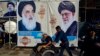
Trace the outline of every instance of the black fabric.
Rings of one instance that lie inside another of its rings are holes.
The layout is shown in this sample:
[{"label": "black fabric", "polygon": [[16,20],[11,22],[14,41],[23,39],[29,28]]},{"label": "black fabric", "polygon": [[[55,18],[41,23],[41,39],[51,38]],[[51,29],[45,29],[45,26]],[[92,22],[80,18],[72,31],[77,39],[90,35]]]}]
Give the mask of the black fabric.
[{"label": "black fabric", "polygon": [[60,52],[59,56],[63,56],[64,49],[66,49],[69,55],[72,56],[72,54],[69,48],[69,44],[66,34],[65,35],[64,31],[60,30],[56,33],[56,37],[54,41],[57,42],[59,42],[59,39],[61,41],[60,46],[61,46],[60,51]]},{"label": "black fabric", "polygon": [[13,2],[8,2],[7,4],[7,8],[9,4],[12,4],[14,8],[15,6]]},{"label": "black fabric", "polygon": [[0,31],[0,49],[2,47],[4,43],[3,32]]},{"label": "black fabric", "polygon": [[[88,35],[90,34],[86,35],[84,42],[84,47],[83,45],[84,49],[83,47],[84,52],[84,56],[100,56],[100,55],[96,55],[99,54],[100,52],[100,47],[98,48],[96,44],[97,42],[97,40],[96,35],[94,39],[90,38],[93,37]],[[99,53],[98,52],[99,50]]]},{"label": "black fabric", "polygon": [[4,33],[5,35],[4,40],[5,38],[5,43],[8,43],[9,41],[9,37],[10,35],[11,39],[10,41],[11,41],[17,44],[17,34],[16,33],[14,34]]},{"label": "black fabric", "polygon": [[68,10],[74,13],[75,11],[75,7],[73,3],[69,1],[64,1],[60,3],[58,7],[58,11],[60,14],[62,10]]},{"label": "black fabric", "polygon": [[52,40],[50,36],[48,36],[45,40],[46,45],[48,43],[49,43],[50,40],[52,43]]},{"label": "black fabric", "polygon": [[8,12],[3,15],[5,16],[16,16],[16,11],[10,11],[12,12]]},{"label": "black fabric", "polygon": [[64,31],[60,30],[62,31],[60,31],[56,33],[56,37],[54,41],[57,42],[60,40],[62,43],[63,44],[67,42],[68,44],[68,40],[66,34],[65,35]]},{"label": "black fabric", "polygon": [[63,56],[64,49],[66,49],[67,53],[68,51],[69,56],[72,56],[72,54],[69,47],[68,48],[68,43],[67,42],[63,44],[65,45],[61,46],[60,51],[60,52],[59,56]]},{"label": "black fabric", "polygon": [[77,22],[75,20],[71,25],[66,32],[66,35],[69,36],[76,36],[77,34]]}]

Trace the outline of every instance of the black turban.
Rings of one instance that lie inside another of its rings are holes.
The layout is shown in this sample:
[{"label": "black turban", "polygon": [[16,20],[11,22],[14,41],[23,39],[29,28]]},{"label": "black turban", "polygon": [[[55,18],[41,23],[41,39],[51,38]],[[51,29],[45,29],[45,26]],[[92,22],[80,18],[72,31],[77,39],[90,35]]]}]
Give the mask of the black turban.
[{"label": "black turban", "polygon": [[14,8],[15,6],[13,2],[8,2],[7,4],[7,8],[9,4],[13,5]]},{"label": "black turban", "polygon": [[21,1],[18,6],[18,13],[21,18],[22,16],[22,12],[25,5],[30,4],[33,8],[33,12],[35,12],[36,8],[34,1]]},{"label": "black turban", "polygon": [[62,10],[68,10],[74,13],[75,11],[75,7],[73,3],[69,1],[63,1],[59,4],[58,8],[58,12],[61,13]]}]

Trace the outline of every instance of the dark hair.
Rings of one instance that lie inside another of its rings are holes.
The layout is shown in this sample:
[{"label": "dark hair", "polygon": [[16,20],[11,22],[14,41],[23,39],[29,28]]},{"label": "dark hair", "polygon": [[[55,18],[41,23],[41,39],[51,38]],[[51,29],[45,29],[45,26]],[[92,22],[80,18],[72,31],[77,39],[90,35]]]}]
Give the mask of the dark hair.
[{"label": "dark hair", "polygon": [[74,13],[75,13],[75,8],[74,4],[70,1],[63,1],[59,4],[58,8],[58,12],[61,13],[62,10],[68,10]]},{"label": "dark hair", "polygon": [[60,26],[56,26],[56,29],[61,29],[61,27]]},{"label": "dark hair", "polygon": [[47,35],[46,33],[43,33],[42,36]]},{"label": "dark hair", "polygon": [[12,4],[14,8],[15,6],[13,2],[8,2],[7,4],[7,8],[9,4]]},{"label": "dark hair", "polygon": [[35,1],[21,1],[18,6],[18,13],[21,18],[22,16],[22,12],[25,5],[29,4],[33,7],[34,11],[33,9],[34,13],[36,9],[36,6],[34,2]]}]

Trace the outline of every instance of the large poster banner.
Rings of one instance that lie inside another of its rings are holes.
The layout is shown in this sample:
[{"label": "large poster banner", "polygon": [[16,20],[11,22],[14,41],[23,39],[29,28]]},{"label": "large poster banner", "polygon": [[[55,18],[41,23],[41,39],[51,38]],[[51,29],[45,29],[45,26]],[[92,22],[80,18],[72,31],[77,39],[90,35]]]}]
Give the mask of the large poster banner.
[{"label": "large poster banner", "polygon": [[[78,3],[80,2],[71,0],[57,1],[59,0],[55,1],[57,0],[53,1],[21,1],[17,3],[17,27],[18,25],[17,30],[18,35],[17,33],[18,38],[17,45],[17,46],[28,47],[33,47],[37,45],[37,43],[41,43],[42,35],[44,33],[45,33],[52,37],[53,40],[55,40],[56,34],[57,30],[56,32],[56,27],[59,26],[61,27],[62,31],[64,31],[65,35],[66,33],[66,38],[67,38],[69,42],[69,46],[77,46],[78,44],[77,30],[78,24],[77,26],[78,18],[78,7],[79,9],[78,5],[79,7]],[[59,40],[58,45],[60,42]]]}]

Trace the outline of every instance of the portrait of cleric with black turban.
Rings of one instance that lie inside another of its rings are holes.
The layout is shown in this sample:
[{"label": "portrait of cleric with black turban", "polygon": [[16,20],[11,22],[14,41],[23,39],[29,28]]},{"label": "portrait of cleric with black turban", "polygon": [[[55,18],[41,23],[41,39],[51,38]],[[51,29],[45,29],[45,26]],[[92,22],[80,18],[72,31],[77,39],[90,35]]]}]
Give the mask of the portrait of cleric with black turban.
[{"label": "portrait of cleric with black turban", "polygon": [[75,5],[70,1],[63,1],[59,4],[58,9],[58,11],[62,18],[61,19],[62,23],[60,25],[61,29],[65,32],[67,36],[76,36],[77,34],[77,23],[76,18],[74,18],[76,10],[75,9]]},{"label": "portrait of cleric with black turban", "polygon": [[35,13],[36,11],[36,6],[34,2],[35,1],[21,1],[18,6],[18,13],[21,18],[22,19],[18,21],[18,30],[21,31],[41,31],[41,27],[40,23],[36,21]]}]

